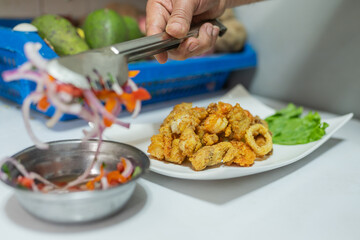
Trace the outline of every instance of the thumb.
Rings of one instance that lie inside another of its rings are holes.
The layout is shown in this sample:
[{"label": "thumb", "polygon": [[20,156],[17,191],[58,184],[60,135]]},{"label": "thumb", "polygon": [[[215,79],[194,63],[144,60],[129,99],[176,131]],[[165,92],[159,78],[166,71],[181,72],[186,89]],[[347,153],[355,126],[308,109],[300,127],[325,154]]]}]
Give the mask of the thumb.
[{"label": "thumb", "polygon": [[172,11],[169,19],[167,23],[166,30],[167,33],[176,38],[181,38],[185,37],[188,32],[189,31],[194,12],[195,8],[195,1],[174,1],[173,11]]}]

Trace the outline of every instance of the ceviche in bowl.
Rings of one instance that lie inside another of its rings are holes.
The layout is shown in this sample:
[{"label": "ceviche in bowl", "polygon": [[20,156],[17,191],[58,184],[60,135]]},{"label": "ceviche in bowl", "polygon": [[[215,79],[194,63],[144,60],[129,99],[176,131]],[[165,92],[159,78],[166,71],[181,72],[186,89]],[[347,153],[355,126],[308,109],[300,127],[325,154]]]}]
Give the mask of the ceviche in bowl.
[{"label": "ceviche in bowl", "polygon": [[113,214],[120,210],[130,198],[135,188],[137,180],[148,170],[150,162],[146,154],[135,147],[122,143],[103,140],[99,148],[99,140],[62,140],[62,141],[47,142],[49,149],[40,149],[35,146],[30,147],[14,155],[10,158],[3,160],[1,164],[0,177],[3,182],[12,187],[19,202],[26,210],[35,216],[45,220],[63,223],[85,222],[100,219]]},{"label": "ceviche in bowl", "polygon": [[[124,108],[135,117],[140,113],[142,101],[150,99],[150,93],[145,89],[137,86],[133,79],[140,71],[130,71],[126,82],[121,87],[110,73],[109,80],[98,74],[91,78],[86,76],[88,87],[82,88],[55,78],[49,72],[49,60],[44,58],[41,54],[42,44],[29,42],[24,45],[24,53],[28,61],[14,69],[3,71],[2,76],[5,82],[24,80],[35,82],[36,87],[23,101],[21,109],[26,130],[34,145],[12,156],[0,160],[0,179],[5,183],[15,189],[16,195],[21,205],[32,214],[42,219],[64,223],[89,221],[102,218],[111,214],[122,208],[129,199],[134,190],[136,181],[149,167],[149,160],[145,153],[136,148],[126,144],[116,142],[104,141],[102,136],[105,129],[115,124],[129,129],[130,124],[121,121],[117,118]],[[45,124],[49,127],[54,126],[64,114],[74,115],[88,122],[93,122],[92,130],[83,130],[84,138],[77,140],[66,140],[46,143],[37,138],[31,127],[30,114],[30,109],[32,105],[42,112],[48,112],[53,107],[55,112]],[[67,81],[72,82],[73,75],[62,72]]]}]

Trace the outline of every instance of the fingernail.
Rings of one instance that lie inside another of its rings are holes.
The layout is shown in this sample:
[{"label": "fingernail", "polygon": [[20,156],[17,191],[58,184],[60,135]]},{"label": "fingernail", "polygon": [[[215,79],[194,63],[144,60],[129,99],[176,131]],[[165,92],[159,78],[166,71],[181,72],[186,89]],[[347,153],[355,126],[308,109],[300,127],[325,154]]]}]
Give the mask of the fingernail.
[{"label": "fingernail", "polygon": [[214,26],[212,31],[212,35],[215,36],[217,36],[218,35],[220,30],[219,27],[215,26]]},{"label": "fingernail", "polygon": [[206,29],[208,36],[212,36],[213,32],[213,26],[212,25],[208,25],[206,28]]},{"label": "fingernail", "polygon": [[199,45],[195,43],[191,43],[188,48],[188,51],[191,52],[195,51],[199,46]]}]

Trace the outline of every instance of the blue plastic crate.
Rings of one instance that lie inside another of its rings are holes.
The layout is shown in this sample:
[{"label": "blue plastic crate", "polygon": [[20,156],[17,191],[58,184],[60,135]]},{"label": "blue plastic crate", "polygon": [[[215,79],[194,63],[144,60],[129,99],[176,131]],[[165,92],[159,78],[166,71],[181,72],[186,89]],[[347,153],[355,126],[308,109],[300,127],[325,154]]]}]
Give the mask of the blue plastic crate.
[{"label": "blue plastic crate", "polygon": [[[153,98],[143,103],[148,104],[215,91],[222,89],[231,71],[255,67],[257,63],[256,53],[249,44],[246,44],[241,52],[237,53],[223,54],[217,54],[208,56],[191,58],[184,61],[177,61],[171,60],[164,64],[160,64],[155,61],[146,61],[129,64],[129,70],[140,70],[140,73],[133,79],[138,85],[147,89]],[[21,22],[28,22],[28,20],[8,19],[0,19],[0,39],[0,73],[4,70],[15,68],[25,62],[26,58],[23,51],[23,47],[26,42],[40,42],[43,46],[40,52],[42,56],[48,59],[58,57],[56,53],[41,39],[37,33],[28,33],[12,31],[11,28]],[[35,89],[35,83],[25,80],[7,83],[3,81],[0,74],[0,95],[21,105],[27,95]],[[75,119],[75,116],[69,115],[64,115],[61,120]],[[45,114],[52,117],[55,108],[50,108]]]}]

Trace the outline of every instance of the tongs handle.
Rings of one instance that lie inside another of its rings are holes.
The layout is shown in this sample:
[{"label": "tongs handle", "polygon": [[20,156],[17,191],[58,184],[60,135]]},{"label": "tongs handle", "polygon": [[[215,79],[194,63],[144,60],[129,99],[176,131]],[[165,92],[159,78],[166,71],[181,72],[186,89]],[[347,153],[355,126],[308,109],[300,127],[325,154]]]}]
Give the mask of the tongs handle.
[{"label": "tongs handle", "polygon": [[[172,49],[177,48],[180,43],[184,40],[190,37],[198,37],[200,26],[206,22],[202,22],[192,26],[188,33],[184,38],[180,39],[175,38],[171,36],[165,32],[146,37],[139,38],[134,40],[113,45],[110,47],[114,53],[114,51],[125,56],[129,62],[152,56],[159,53]],[[212,20],[206,21],[220,28],[219,36],[222,36],[226,31],[227,29],[219,20],[216,19]]]}]

